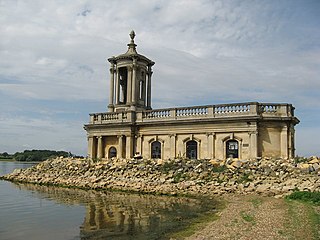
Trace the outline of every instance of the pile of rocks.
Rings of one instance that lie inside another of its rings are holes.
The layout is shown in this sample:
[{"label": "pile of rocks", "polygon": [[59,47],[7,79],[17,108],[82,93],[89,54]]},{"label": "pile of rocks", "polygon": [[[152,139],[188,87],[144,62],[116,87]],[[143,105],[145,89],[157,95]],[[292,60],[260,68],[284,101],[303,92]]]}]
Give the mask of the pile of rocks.
[{"label": "pile of rocks", "polygon": [[40,163],[28,169],[16,170],[12,173],[1,178],[6,180],[51,185],[96,189],[107,189],[172,195],[179,194],[213,194],[236,193],[245,194],[254,192],[265,195],[281,197],[295,190],[320,191],[320,158],[312,157],[308,159],[276,159],[262,158],[250,160],[227,159],[226,161],[214,160],[200,160],[178,159],[171,160],[115,159],[94,162],[90,159],[57,158]]}]

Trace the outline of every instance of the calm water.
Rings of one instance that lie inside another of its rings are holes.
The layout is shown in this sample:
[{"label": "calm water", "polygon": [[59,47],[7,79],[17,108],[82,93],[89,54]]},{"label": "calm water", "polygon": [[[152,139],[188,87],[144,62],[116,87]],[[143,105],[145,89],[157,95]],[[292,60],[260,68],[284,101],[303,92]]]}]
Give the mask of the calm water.
[{"label": "calm water", "polygon": [[[193,218],[203,215],[210,211],[216,211],[214,201],[208,201],[186,198],[164,197],[149,195],[130,194],[111,192],[103,192],[40,186],[28,184],[16,184],[0,180],[0,240],[16,240],[71,239],[166,239],[167,234],[187,226]],[[6,162],[0,161],[0,176],[11,172],[16,168],[26,168],[32,165],[27,163]]]}]

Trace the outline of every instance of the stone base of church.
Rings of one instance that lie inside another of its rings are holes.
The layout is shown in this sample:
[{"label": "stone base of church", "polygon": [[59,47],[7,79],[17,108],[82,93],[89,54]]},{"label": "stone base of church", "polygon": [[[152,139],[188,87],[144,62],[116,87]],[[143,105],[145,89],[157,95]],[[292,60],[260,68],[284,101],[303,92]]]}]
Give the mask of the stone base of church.
[{"label": "stone base of church", "polygon": [[131,158],[137,155],[150,159],[154,158],[169,159],[177,158],[204,159],[219,159],[234,158],[247,159],[261,157],[273,157],[290,158],[294,157],[294,127],[299,121],[294,115],[294,107],[290,104],[266,104],[253,102],[255,103],[244,103],[194,107],[161,109],[141,111],[128,111],[91,114],[90,123],[85,126],[88,136],[88,157],[93,158]]}]

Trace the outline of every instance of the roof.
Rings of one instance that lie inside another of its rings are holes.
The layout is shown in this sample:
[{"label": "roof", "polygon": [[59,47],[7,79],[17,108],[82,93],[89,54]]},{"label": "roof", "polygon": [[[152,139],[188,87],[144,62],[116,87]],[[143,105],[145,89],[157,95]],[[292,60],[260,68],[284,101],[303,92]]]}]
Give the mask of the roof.
[{"label": "roof", "polygon": [[110,63],[114,63],[118,61],[118,60],[127,59],[135,59],[145,61],[148,65],[152,65],[151,66],[155,64],[153,61],[143,55],[137,53],[136,46],[137,46],[134,42],[135,34],[136,33],[132,30],[129,35],[131,39],[131,40],[129,44],[127,44],[128,48],[127,52],[123,54],[117,55],[119,56],[114,56],[110,58],[108,58],[108,60]]}]

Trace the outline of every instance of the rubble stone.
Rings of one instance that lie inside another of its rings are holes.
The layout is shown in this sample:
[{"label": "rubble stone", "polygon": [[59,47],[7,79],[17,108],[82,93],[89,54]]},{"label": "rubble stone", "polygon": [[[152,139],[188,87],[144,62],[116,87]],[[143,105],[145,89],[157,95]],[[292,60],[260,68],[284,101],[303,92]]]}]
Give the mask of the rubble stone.
[{"label": "rubble stone", "polygon": [[245,194],[253,192],[268,196],[283,197],[295,190],[320,191],[320,178],[318,158],[306,159],[306,161],[297,163],[297,159],[249,159],[245,160],[229,159],[225,162],[216,159],[212,160],[193,160],[185,159],[163,160],[139,159],[115,159],[99,161],[88,159],[59,158],[48,160],[27,169],[16,169],[10,174],[0,177],[7,180],[13,181],[81,188],[133,191],[146,193],[176,195],[176,194],[211,195],[233,193]]}]

